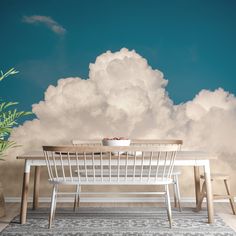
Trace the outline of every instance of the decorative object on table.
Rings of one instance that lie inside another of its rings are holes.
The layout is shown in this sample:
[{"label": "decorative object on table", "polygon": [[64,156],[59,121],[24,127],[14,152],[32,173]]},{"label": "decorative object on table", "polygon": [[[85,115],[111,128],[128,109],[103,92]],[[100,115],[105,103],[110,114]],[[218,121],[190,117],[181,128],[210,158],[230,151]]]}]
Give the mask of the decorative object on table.
[{"label": "decorative object on table", "polygon": [[192,208],[184,208],[184,212],[173,211],[173,217],[174,219],[173,226],[170,230],[167,220],[166,222],[166,213],[165,209],[157,207],[81,207],[79,211],[73,214],[68,208],[60,209],[59,207],[55,220],[55,224],[51,229],[47,229],[48,219],[48,208],[33,210],[29,209],[29,213],[27,217],[27,224],[23,225],[19,224],[19,217],[16,217],[0,234],[6,236],[20,235],[29,236],[39,235],[62,236],[70,235],[89,236],[99,235],[102,236],[109,235],[114,236],[135,235],[146,236],[161,236],[165,235],[172,236],[201,236],[205,235],[210,236],[235,236],[236,232],[228,226],[225,223],[222,218],[216,215],[214,224],[210,225],[207,222],[206,212],[194,213]]},{"label": "decorative object on table", "polygon": [[[102,141],[103,146],[130,146],[131,140],[123,137],[118,137],[120,138],[115,137],[113,138],[104,138]],[[122,151],[118,151],[120,152],[112,152],[112,154],[116,155],[125,153]]]},{"label": "decorative object on table", "polygon": [[[9,137],[11,133],[13,127],[14,127],[18,124],[17,121],[20,118],[27,115],[32,114],[31,112],[19,111],[15,108],[13,110],[9,109],[18,104],[17,102],[3,102],[1,97],[0,100],[0,160],[4,160],[2,159],[6,156],[5,153],[7,149],[15,147],[18,145],[13,141],[9,141]],[[3,190],[1,182],[0,184],[0,217],[5,215],[5,204]],[[0,81],[9,76],[14,75],[18,73],[14,68],[12,68],[5,73],[4,74],[1,70]]]},{"label": "decorative object on table", "polygon": [[[220,174],[211,174],[211,181],[224,181],[225,188],[226,190],[226,194],[213,194],[213,199],[229,199],[229,200],[233,214],[236,215],[236,209],[234,201],[234,197],[231,192],[230,190],[229,179],[230,179],[229,175],[218,173]],[[203,175],[200,176],[204,181],[202,185],[202,189],[200,195],[200,200],[197,207],[197,211],[200,211],[202,207],[202,204],[203,200],[206,196],[206,185],[205,176]]]},{"label": "decorative object on table", "polygon": [[122,137],[118,137],[120,138],[115,137],[113,138],[105,138],[102,140],[102,144],[105,146],[129,146],[131,141],[132,140]]}]

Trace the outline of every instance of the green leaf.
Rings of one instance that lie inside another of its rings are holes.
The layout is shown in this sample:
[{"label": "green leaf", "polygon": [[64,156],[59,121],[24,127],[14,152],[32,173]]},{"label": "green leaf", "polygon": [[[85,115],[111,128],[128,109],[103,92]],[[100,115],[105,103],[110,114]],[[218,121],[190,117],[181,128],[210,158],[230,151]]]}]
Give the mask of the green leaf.
[{"label": "green leaf", "polygon": [[1,116],[1,112],[5,110],[10,107],[18,104],[18,102],[2,102],[4,103],[0,103],[0,118]]},{"label": "green leaf", "polygon": [[6,72],[4,73],[1,71],[0,81],[7,77],[11,75],[17,74],[19,72],[17,71],[13,68],[12,68],[10,69]]},{"label": "green leaf", "polygon": [[17,147],[16,143],[14,141],[10,141],[0,140],[0,160],[7,155],[4,154],[4,153],[7,149],[15,147]]},{"label": "green leaf", "polygon": [[[11,108],[18,104],[17,102],[2,102],[0,99],[0,161],[6,155],[4,154],[7,149],[12,148],[18,146],[14,141],[10,141],[8,140],[9,136],[10,135],[13,128],[14,127],[18,124],[17,121],[20,118],[34,113],[31,112],[19,111],[16,108],[14,109]],[[7,77],[18,73],[14,68],[11,68],[5,73],[1,71],[0,81]]]}]

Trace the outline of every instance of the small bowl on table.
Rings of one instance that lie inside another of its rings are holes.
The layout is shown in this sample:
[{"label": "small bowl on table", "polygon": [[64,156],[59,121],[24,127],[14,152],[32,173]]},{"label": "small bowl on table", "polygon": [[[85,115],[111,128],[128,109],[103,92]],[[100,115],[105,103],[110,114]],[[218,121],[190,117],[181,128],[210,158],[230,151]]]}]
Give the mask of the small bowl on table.
[{"label": "small bowl on table", "polygon": [[[103,147],[104,146],[130,146],[130,144],[131,140],[129,139],[106,139],[108,138],[102,140]],[[121,151],[119,152],[112,152],[112,154],[117,155],[118,155],[118,153],[122,154],[125,152]]]}]

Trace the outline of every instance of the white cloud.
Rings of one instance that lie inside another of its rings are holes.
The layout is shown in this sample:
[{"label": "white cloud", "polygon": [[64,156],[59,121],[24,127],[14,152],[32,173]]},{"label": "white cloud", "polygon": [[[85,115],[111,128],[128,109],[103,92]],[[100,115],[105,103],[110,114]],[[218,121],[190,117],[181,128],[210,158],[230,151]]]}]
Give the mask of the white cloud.
[{"label": "white cloud", "polygon": [[16,128],[12,134],[11,139],[23,145],[19,152],[24,152],[40,147],[45,144],[68,144],[73,138],[99,138],[117,136],[124,136],[132,138],[176,138],[184,140],[184,147],[218,152],[222,159],[233,157],[236,152],[236,147],[234,143],[236,139],[236,97],[220,88],[214,91],[203,90],[191,101],[178,105],[174,105],[166,90],[167,80],[163,78],[163,73],[150,67],[145,59],[133,51],[122,49],[114,53],[109,51],[96,58],[95,64],[90,64],[89,79],[85,80],[78,78],[67,78],[59,80],[57,86],[49,86],[45,94],[45,100],[33,105],[33,111],[36,115],[37,119],[25,122],[22,126]]},{"label": "white cloud", "polygon": [[33,15],[31,16],[24,16],[23,18],[23,22],[31,24],[36,24],[40,23],[45,25],[55,33],[61,35],[65,34],[66,32],[65,28],[58,23],[50,17],[48,16],[37,15]]}]

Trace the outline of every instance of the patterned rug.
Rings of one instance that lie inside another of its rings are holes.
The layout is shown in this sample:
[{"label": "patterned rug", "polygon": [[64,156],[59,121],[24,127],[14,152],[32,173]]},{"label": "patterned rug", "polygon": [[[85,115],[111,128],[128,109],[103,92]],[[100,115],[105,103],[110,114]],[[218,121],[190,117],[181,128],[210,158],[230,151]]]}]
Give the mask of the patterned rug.
[{"label": "patterned rug", "polygon": [[117,208],[105,207],[101,208],[93,207],[81,207],[78,212],[74,213],[69,209],[57,209],[56,217],[50,230],[48,228],[48,209],[41,209],[34,211],[29,210],[28,215],[27,222],[24,226],[19,224],[19,217],[16,217],[0,234],[4,236],[22,236],[20,235],[29,236],[33,235],[42,236],[59,236],[63,235],[74,236],[153,236],[202,236],[206,235],[211,236],[235,236],[236,232],[226,225],[220,217],[216,215],[216,222],[213,224],[207,224],[207,215],[205,211],[198,213],[193,212],[193,210],[189,208],[183,209],[183,211],[179,212],[173,209],[173,225],[172,229],[169,228],[169,224],[167,218],[166,210],[162,208],[147,207],[143,208],[133,208],[121,207]]}]

